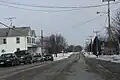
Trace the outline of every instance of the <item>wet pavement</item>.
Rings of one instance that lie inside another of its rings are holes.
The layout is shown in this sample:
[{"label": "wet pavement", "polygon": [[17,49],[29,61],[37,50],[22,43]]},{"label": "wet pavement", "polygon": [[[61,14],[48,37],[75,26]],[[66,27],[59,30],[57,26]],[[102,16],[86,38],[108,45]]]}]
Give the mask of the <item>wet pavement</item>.
[{"label": "wet pavement", "polygon": [[40,65],[36,66],[23,70],[21,71],[23,72],[19,72],[17,71],[13,73],[10,74],[12,74],[11,76],[7,76],[7,75],[6,73],[5,75],[6,77],[1,78],[0,80],[104,80],[101,76],[93,72],[91,68],[86,64],[84,59],[83,56],[79,56],[79,54],[75,54],[71,56],[67,59],[65,59],[58,61],[52,62],[48,64],[42,65],[44,66]]},{"label": "wet pavement", "polygon": [[91,68],[86,64],[84,58],[81,56],[79,60],[78,60],[74,63],[73,63],[71,67],[70,67],[65,71],[62,73],[60,74],[63,75],[63,76],[60,77],[63,77],[64,76],[64,79],[65,80],[104,80],[101,76],[93,72]]}]

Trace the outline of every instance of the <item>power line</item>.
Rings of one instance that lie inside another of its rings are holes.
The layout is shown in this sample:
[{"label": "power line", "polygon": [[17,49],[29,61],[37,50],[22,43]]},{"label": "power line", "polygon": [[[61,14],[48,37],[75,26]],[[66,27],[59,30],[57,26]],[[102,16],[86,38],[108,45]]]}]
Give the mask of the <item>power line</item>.
[{"label": "power line", "polygon": [[[84,25],[96,19],[101,16],[105,15],[106,14],[103,14],[99,15],[96,17],[83,23],[82,25]],[[8,28],[16,31],[21,33],[23,33],[19,31],[14,29],[15,28],[12,28],[1,22],[0,23],[1,24],[6,27]],[[106,17],[105,23],[106,23],[107,19]],[[115,10],[116,10],[116,9],[115,8]],[[104,24],[104,25],[105,25],[106,24]]]},{"label": "power line", "polygon": [[[105,31],[105,35],[107,35],[108,32],[106,31],[108,31],[105,25],[106,25],[107,19],[109,17],[106,17],[105,21],[104,26],[100,31],[100,32],[104,30],[103,29],[107,30]],[[112,10],[112,12],[115,11],[117,11],[119,8]]]},{"label": "power line", "polygon": [[20,7],[15,6],[6,4],[0,3],[0,5],[10,7],[19,9],[32,11],[36,11],[49,12],[64,12],[68,11],[81,10],[79,9],[75,9],[63,10],[41,10],[31,9]]},{"label": "power line", "polygon": [[[90,22],[97,19],[98,18],[106,14],[104,12],[103,14],[96,16],[96,17],[89,20],[82,23],[81,24],[80,26],[82,26],[89,23]],[[107,17],[105,20],[104,27],[107,21]],[[115,11],[119,9],[118,7],[117,9],[111,10],[114,11]],[[74,26],[73,28],[75,28]],[[103,29],[103,28],[102,27],[102,29]]]},{"label": "power line", "polygon": [[[32,11],[36,11],[49,12],[62,12],[71,11],[80,10],[81,7],[81,9],[84,8],[91,8],[100,7],[108,5],[108,4],[97,5],[91,6],[75,7],[59,7],[55,6],[57,7],[53,6],[40,6],[34,5],[31,7],[35,6],[34,7],[49,8],[60,8],[64,9],[63,8],[68,10],[39,10],[26,8],[20,7],[13,5],[14,4],[11,2],[10,4],[10,1],[8,5],[7,3],[6,5],[7,2],[6,1],[4,2],[5,1],[0,1],[0,5],[14,8],[26,10]],[[25,5],[30,7],[31,6],[27,4],[23,4],[15,3],[18,5]],[[120,3],[120,2],[117,2],[113,3],[110,4],[116,4]],[[12,5],[10,5],[11,3],[12,3]]]},{"label": "power line", "polygon": [[[84,6],[79,7],[81,6],[76,7],[78,6],[71,6],[67,7],[63,6],[43,6],[37,5],[25,4],[13,2],[6,1],[0,0],[1,3],[3,3],[15,5],[24,6],[33,7],[46,8],[64,8],[62,9],[67,8],[67,9],[70,8],[68,9],[73,8],[89,8],[98,7],[107,6],[109,4],[100,4],[96,5]],[[110,4],[116,4],[120,3],[120,2],[115,2],[113,3]]]},{"label": "power line", "polygon": [[[80,24],[82,25],[79,26],[82,26],[89,23],[89,22],[93,22],[91,21],[95,20],[100,17],[106,14],[102,14],[97,16],[96,17],[86,21]],[[75,28],[74,26],[73,28]]]},{"label": "power line", "polygon": [[94,18],[83,23],[83,25],[84,25],[98,18],[99,17],[100,17],[102,16],[106,14],[102,14]]},{"label": "power line", "polygon": [[[106,17],[105,21],[103,26],[104,26],[100,31],[100,32],[103,31],[104,28],[105,30],[106,26],[106,25],[108,17]],[[117,11],[119,8],[112,10],[112,12],[115,11]]]}]

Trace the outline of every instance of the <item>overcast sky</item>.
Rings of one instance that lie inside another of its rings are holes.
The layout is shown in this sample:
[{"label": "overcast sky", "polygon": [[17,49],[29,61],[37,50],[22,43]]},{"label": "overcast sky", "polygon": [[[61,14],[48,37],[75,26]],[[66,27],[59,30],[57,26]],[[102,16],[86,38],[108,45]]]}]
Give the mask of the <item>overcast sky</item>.
[{"label": "overcast sky", "polygon": [[[15,8],[7,7],[0,4],[0,21],[1,21],[9,25],[9,21],[3,18],[12,17],[16,17],[16,19],[12,21],[15,26],[30,26],[32,29],[36,30],[36,34],[39,35],[40,35],[40,30],[43,29],[44,31],[44,36],[47,36],[51,34],[52,33],[58,33],[62,34],[67,40],[69,45],[70,44],[81,44],[83,45],[86,38],[89,36],[93,35],[93,30],[100,30],[102,33],[104,25],[107,15],[106,15],[99,17],[91,22],[90,22],[87,24],[83,25],[84,23],[85,22],[94,18],[99,15],[96,14],[97,11],[106,12],[107,12],[107,7],[92,8],[86,9],[82,9],[70,11],[68,11],[62,12],[64,11],[58,12],[52,12],[34,11],[24,10]],[[6,0],[8,1],[27,4],[32,4],[50,6],[85,6],[92,5],[103,4],[101,0]],[[120,4],[116,4],[111,6],[111,10],[114,10],[118,8]],[[48,10],[54,10],[52,9],[34,8],[33,8],[31,9]],[[32,8],[30,7],[24,7],[25,8]],[[112,16],[113,14],[114,11],[112,11]],[[17,6],[19,7],[23,7],[23,6]],[[60,9],[55,9],[58,10],[62,10]],[[119,0],[115,0],[117,1]]]}]

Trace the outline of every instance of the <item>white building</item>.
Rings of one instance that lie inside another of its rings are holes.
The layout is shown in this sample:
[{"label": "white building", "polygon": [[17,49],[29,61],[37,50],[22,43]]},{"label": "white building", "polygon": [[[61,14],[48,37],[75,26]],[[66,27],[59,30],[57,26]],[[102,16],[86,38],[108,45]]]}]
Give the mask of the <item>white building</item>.
[{"label": "white building", "polygon": [[27,50],[32,54],[38,53],[40,50],[38,50],[38,45],[37,47],[36,42],[35,38],[36,40],[36,35],[34,30],[30,30],[32,29],[29,27],[16,27],[12,29],[6,28],[0,28],[0,53],[5,52],[3,51],[8,52],[12,52],[12,53],[18,50]]}]

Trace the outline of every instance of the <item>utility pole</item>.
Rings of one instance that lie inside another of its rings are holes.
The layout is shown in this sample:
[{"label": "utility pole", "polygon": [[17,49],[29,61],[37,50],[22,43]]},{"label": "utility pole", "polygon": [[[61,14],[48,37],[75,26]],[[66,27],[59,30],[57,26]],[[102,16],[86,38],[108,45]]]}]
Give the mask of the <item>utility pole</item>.
[{"label": "utility pole", "polygon": [[109,43],[110,54],[112,54],[112,35],[111,37],[112,34],[110,22],[110,1],[114,1],[116,0],[103,0],[103,2],[107,2],[106,1],[108,2],[108,28],[109,40],[108,39]]},{"label": "utility pole", "polygon": [[43,48],[43,30],[41,30],[41,47],[42,57],[44,55]]},{"label": "utility pole", "polygon": [[10,27],[13,27],[13,19],[16,19],[16,17],[7,17],[9,18],[4,18],[10,21]]},{"label": "utility pole", "polygon": [[109,38],[109,42],[110,54],[112,54],[112,40],[111,35],[112,35],[111,31],[110,18],[110,0],[108,0],[108,28]]}]

